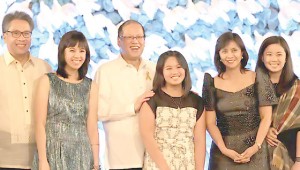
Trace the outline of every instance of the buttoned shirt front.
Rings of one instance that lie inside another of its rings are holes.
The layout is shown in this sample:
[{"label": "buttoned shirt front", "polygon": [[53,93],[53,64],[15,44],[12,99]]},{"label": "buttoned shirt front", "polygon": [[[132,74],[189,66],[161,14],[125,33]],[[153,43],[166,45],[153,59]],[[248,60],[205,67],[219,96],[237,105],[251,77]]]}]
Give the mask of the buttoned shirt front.
[{"label": "buttoned shirt front", "polygon": [[141,138],[139,130],[138,113],[135,113],[134,108],[134,104],[140,95],[152,89],[152,84],[155,71],[155,64],[149,61],[142,60],[138,70],[132,65],[128,64],[121,56],[119,58],[104,64],[98,69],[95,76],[95,80],[99,86],[99,96],[98,117],[103,123],[105,133],[106,143],[105,161],[111,170],[112,169],[135,168],[142,167],[143,163],[144,147]]},{"label": "buttoned shirt front", "polygon": [[45,73],[50,71],[51,67],[43,60],[30,56],[28,61],[23,65],[18,61],[13,58],[9,52],[6,52],[0,59],[0,75],[1,79],[0,88],[0,167],[13,168],[22,168],[27,169],[31,167],[33,154],[35,147],[34,127],[33,103],[34,90],[36,87],[37,79]]}]

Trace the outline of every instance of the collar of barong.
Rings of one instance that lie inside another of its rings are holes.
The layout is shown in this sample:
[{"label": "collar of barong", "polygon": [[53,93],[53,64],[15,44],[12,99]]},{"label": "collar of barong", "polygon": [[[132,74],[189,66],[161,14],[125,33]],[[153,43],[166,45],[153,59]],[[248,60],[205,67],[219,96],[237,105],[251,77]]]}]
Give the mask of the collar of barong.
[{"label": "collar of barong", "polygon": [[[295,129],[300,127],[300,85],[299,80],[297,80],[289,91],[284,94],[280,96],[279,102],[273,113],[273,127],[276,128],[279,133],[283,132],[283,131]],[[284,145],[280,142],[277,147],[273,147],[269,146],[270,151],[274,150],[273,151],[271,156],[271,169],[274,170],[290,170],[290,169],[293,164],[293,162],[289,156],[288,151]]]}]

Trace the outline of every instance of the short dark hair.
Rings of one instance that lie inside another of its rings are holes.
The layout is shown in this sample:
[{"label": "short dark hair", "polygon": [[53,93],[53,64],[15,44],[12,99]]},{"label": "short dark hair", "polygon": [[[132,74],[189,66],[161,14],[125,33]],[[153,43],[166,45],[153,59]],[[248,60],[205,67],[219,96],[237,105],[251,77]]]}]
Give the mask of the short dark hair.
[{"label": "short dark hair", "polygon": [[222,77],[222,74],[226,71],[226,67],[225,66],[220,60],[220,53],[219,55],[220,50],[226,46],[229,42],[234,41],[240,48],[242,52],[242,57],[243,57],[241,61],[241,72],[243,72],[246,70],[245,65],[246,67],[249,58],[248,53],[243,42],[241,38],[238,34],[230,32],[225,32],[218,38],[215,46],[214,63],[216,68],[218,72],[218,76]]},{"label": "short dark hair", "polygon": [[284,50],[286,54],[286,62],[282,70],[280,77],[279,82],[277,86],[276,93],[280,95],[287,91],[293,86],[294,82],[297,78],[293,70],[293,66],[292,61],[290,49],[288,44],[284,38],[280,36],[272,36],[267,38],[262,42],[262,43],[259,49],[258,56],[257,65],[256,63],[256,68],[261,68],[265,73],[269,73],[269,71],[265,66],[263,62],[263,55],[266,48],[270,45],[275,44],[279,44]]},{"label": "short dark hair", "polygon": [[185,77],[182,83],[182,86],[184,90],[184,94],[182,95],[186,96],[189,92],[190,91],[192,86],[190,74],[188,64],[185,58],[181,53],[177,51],[173,51],[169,50],[161,54],[158,59],[156,67],[156,71],[153,82],[153,90],[155,91],[159,90],[163,87],[164,87],[166,83],[163,74],[163,70],[166,60],[170,57],[174,57],[176,58],[178,62],[185,71]]},{"label": "short dark hair", "polygon": [[119,26],[118,31],[118,37],[122,36],[123,34],[123,27],[125,27],[127,25],[134,23],[139,24],[142,28],[144,36],[145,36],[145,30],[142,24],[135,20],[128,20],[126,21]]},{"label": "short dark hair", "polygon": [[32,32],[33,28],[34,30],[34,24],[33,20],[27,13],[20,11],[16,11],[12,13],[8,13],[8,14],[4,16],[2,23],[2,31],[4,34],[7,30],[8,32],[9,26],[10,28],[10,23],[14,20],[23,20],[27,22],[28,22],[28,23]]},{"label": "short dark hair", "polygon": [[63,35],[58,47],[58,67],[56,73],[65,78],[68,78],[68,75],[66,71],[65,70],[66,63],[65,58],[65,49],[69,47],[75,47],[78,42],[78,46],[85,49],[86,51],[86,58],[83,64],[79,69],[78,71],[79,73],[79,80],[83,79],[86,75],[88,70],[88,66],[90,61],[90,52],[87,40],[83,33],[75,30],[67,32]]}]

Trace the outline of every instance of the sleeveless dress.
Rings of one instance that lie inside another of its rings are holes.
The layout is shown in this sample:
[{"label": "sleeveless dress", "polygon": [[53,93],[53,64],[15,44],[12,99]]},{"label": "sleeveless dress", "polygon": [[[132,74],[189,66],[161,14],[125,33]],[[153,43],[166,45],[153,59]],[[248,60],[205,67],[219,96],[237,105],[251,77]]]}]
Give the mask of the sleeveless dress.
[{"label": "sleeveless dress", "polygon": [[[260,122],[260,118],[258,110],[259,106],[265,106],[272,105],[277,103],[276,97],[271,88],[272,85],[267,83],[269,81],[259,80],[261,76],[257,76],[255,83],[237,92],[229,92],[215,88],[213,78],[205,72],[203,88],[203,94],[202,94],[205,104],[206,111],[216,111],[217,125],[220,131],[226,147],[240,153],[244,152],[250,146],[254,145]],[[270,170],[268,159],[267,145],[265,141],[264,141],[260,150],[251,157],[251,162],[243,164],[236,163],[228,157],[222,154],[217,146],[213,141],[210,150],[209,170]]]},{"label": "sleeveless dress", "polygon": [[[175,170],[195,170],[194,145],[193,137],[194,135],[194,128],[197,121],[200,117],[204,109],[203,101],[201,97],[191,92],[185,97],[171,97],[166,93],[161,90],[157,90],[152,98],[147,102],[155,115],[155,132],[154,137],[170,169]],[[157,166],[148,153],[146,152],[144,160],[144,165],[143,169],[148,170],[158,170]]]},{"label": "sleeveless dress", "polygon": [[[88,135],[87,132],[87,121],[88,111],[89,95],[92,80],[86,77],[79,83],[69,83],[60,79],[53,73],[47,73],[50,83],[50,87],[47,116],[45,129],[46,133],[46,149],[47,159],[50,166],[51,170],[91,170],[93,166],[93,157]],[[38,154],[35,153],[32,170],[38,170]]]}]

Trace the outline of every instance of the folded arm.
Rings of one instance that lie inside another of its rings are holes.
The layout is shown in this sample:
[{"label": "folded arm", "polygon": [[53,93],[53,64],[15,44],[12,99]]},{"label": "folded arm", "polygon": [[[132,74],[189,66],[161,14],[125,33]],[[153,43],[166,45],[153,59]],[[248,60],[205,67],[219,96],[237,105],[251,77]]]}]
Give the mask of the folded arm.
[{"label": "folded arm", "polygon": [[221,152],[226,156],[230,158],[234,161],[238,163],[240,163],[241,155],[235,151],[231,149],[228,149],[225,144],[220,131],[216,124],[216,112],[214,111],[206,111],[206,121],[207,129],[215,143],[218,147]]},{"label": "folded arm", "polygon": [[243,152],[242,155],[244,157],[242,161],[250,160],[251,157],[260,149],[261,149],[262,144],[267,134],[271,124],[272,118],[272,106],[260,106],[259,108],[259,112],[261,120],[258,131],[256,137],[255,144],[250,147]]}]

